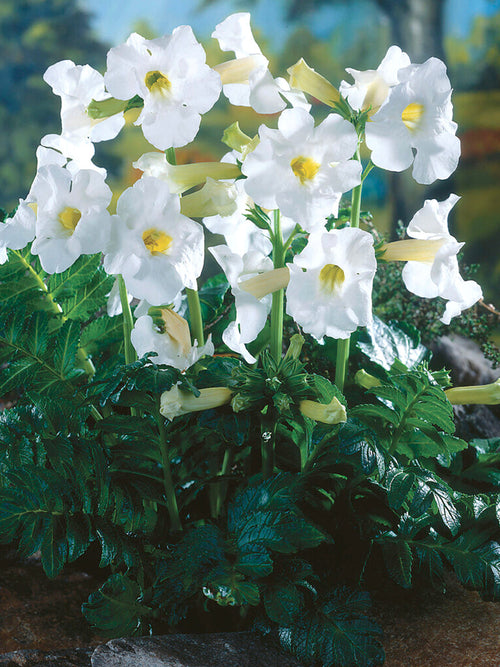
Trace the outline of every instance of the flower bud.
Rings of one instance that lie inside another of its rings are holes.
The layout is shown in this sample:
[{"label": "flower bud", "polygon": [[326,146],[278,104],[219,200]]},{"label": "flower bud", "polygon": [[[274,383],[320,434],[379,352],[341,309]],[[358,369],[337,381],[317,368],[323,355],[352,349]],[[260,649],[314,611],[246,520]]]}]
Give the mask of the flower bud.
[{"label": "flower bud", "polygon": [[316,421],[329,424],[335,424],[347,421],[347,416],[345,408],[335,396],[329,404],[324,404],[309,400],[302,400],[299,404],[299,408],[302,414],[307,417]]},{"label": "flower bud", "polygon": [[340,95],[338,90],[325,78],[307,65],[302,57],[298,62],[287,70],[290,76],[290,87],[293,89],[298,89],[311,95],[320,101],[332,107],[340,100]]},{"label": "flower bud", "polygon": [[377,386],[380,386],[381,384],[380,380],[368,373],[364,369],[360,369],[355,375],[354,379],[357,384],[366,389],[370,389]]},{"label": "flower bud", "polygon": [[221,406],[230,402],[233,393],[226,387],[214,387],[201,389],[198,397],[188,392],[183,391],[176,385],[161,395],[160,406],[160,413],[169,420],[173,420],[175,417],[197,411],[206,410]]},{"label": "flower bud", "polygon": [[500,377],[495,382],[484,385],[455,387],[445,390],[445,394],[452,405],[470,404],[496,405],[500,403]]}]

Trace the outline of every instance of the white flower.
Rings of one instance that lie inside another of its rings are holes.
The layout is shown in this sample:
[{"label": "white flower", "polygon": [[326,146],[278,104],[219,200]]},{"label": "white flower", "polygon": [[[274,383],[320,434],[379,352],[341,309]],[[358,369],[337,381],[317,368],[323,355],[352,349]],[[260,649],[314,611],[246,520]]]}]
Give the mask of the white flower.
[{"label": "white flower", "polygon": [[217,25],[212,37],[217,39],[222,51],[234,51],[236,59],[222,64],[214,68],[221,76],[224,93],[231,103],[238,106],[250,106],[260,114],[270,114],[282,111],[287,105],[286,101],[290,102],[294,107],[300,107],[309,110],[310,106],[301,91],[292,91],[287,81],[280,77],[274,79],[268,69],[268,61],[262,53],[253,36],[250,25],[250,14],[246,12],[239,12],[231,15]]},{"label": "white flower", "polygon": [[101,101],[112,98],[105,90],[103,76],[89,65],[77,66],[70,60],[65,60],[54,64],[47,69],[43,77],[50,86],[55,94],[61,97],[61,112],[62,134],[65,137],[88,139],[93,142],[98,142],[116,137],[124,124],[123,112],[101,119],[92,119],[87,112],[88,107],[92,100]]},{"label": "white flower", "polygon": [[99,172],[105,179],[107,174],[105,169],[96,166],[92,161],[95,151],[94,145],[89,139],[81,138],[76,135],[71,136],[50,134],[44,136],[41,141],[36,153],[39,168],[48,164],[57,164],[60,166],[66,166],[69,172],[73,174],[82,169],[89,169]]},{"label": "white flower", "polygon": [[190,367],[202,356],[214,354],[214,347],[210,336],[205,344],[199,349],[197,341],[192,346],[188,322],[171,309],[163,308],[161,312],[162,325],[160,330],[150,315],[143,315],[138,318],[131,333],[131,341],[139,357],[141,357],[148,352],[156,352],[158,356],[153,359],[154,363],[170,365],[182,371]]},{"label": "white flower", "polygon": [[390,171],[403,171],[413,163],[413,176],[418,183],[431,184],[437,179],[447,179],[457,167],[460,151],[460,141],[455,135],[457,126],[452,117],[451,88],[444,63],[437,58],[430,58],[423,64],[410,66],[397,71],[400,83],[391,88],[385,101],[379,110],[366,125],[366,144],[372,151],[371,159],[375,165]]},{"label": "white flower", "polygon": [[224,332],[222,338],[225,344],[232,350],[241,354],[248,363],[255,363],[255,358],[246,350],[246,345],[254,340],[265,325],[271,306],[271,297],[258,298],[240,288],[237,284],[262,272],[272,270],[272,261],[262,253],[257,251],[252,251],[241,256],[232,252],[228,246],[220,245],[209,249],[225,273],[235,298],[236,312],[236,320],[229,325]]},{"label": "white flower", "polygon": [[43,268],[47,273],[56,273],[64,271],[72,265],[80,255],[97,253],[105,250],[109,237],[110,215],[107,210],[112,194],[102,175],[94,170],[81,170],[72,175],[68,170],[57,165],[46,165],[38,171],[31,193],[37,205],[36,234],[32,247],[32,254],[38,254]]},{"label": "white flower", "polygon": [[372,319],[371,299],[372,285],[376,267],[375,253],[373,247],[373,238],[369,233],[356,228],[344,228],[325,232],[311,233],[307,247],[294,258],[294,263],[289,265],[290,279],[286,292],[286,311],[304,330],[321,342],[324,336],[345,339],[359,327],[368,325]]},{"label": "white flower", "polygon": [[342,81],[339,88],[342,95],[347,98],[352,108],[358,110],[367,110],[371,108],[373,113],[378,110],[387,97],[390,89],[398,83],[398,71],[411,64],[409,56],[397,46],[392,45],[388,50],[377,70],[360,71],[352,68],[345,69],[354,79],[354,85]]},{"label": "white flower", "polygon": [[216,102],[220,94],[221,86],[220,76],[205,64],[205,52],[194,36],[192,29],[188,26],[178,26],[170,35],[148,41],[136,33],[131,34],[125,43],[110,50],[107,59],[107,71],[104,78],[107,90],[117,99],[126,100],[138,95],[144,99],[144,106],[135,124],[141,125],[144,135],[149,142],[161,150],[185,145],[194,139],[198,131],[202,114],[208,111]]},{"label": "white flower", "polygon": [[234,202],[236,209],[225,215],[221,212],[220,214],[203,218],[203,223],[212,233],[221,234],[225,237],[226,243],[232,252],[240,256],[244,255],[250,251],[256,251],[268,256],[273,246],[263,230],[256,227],[245,215],[253,203],[245,191],[243,180],[234,182],[235,197]]},{"label": "white flower", "polygon": [[277,131],[262,125],[259,131],[261,142],[245,159],[242,170],[246,177],[245,190],[256,203],[268,209],[278,209],[308,231],[325,224],[326,215],[337,213],[341,195],[360,183],[361,167],[358,161],[351,159],[357,148],[357,136],[352,124],[335,114],[331,114],[315,129],[313,116],[301,109],[287,109],[280,116]]},{"label": "white flower", "polygon": [[408,261],[401,274],[407,289],[420,297],[429,298],[441,297],[448,300],[444,314],[440,321],[448,325],[453,318],[482,298],[481,288],[474,280],[464,281],[459,272],[457,254],[464,244],[459,242],[449,233],[447,220],[449,212],[458,200],[458,196],[452,194],[442,202],[435,200],[426,200],[423,207],[414,216],[407,228],[407,234],[414,239],[437,242],[435,256],[429,261]]},{"label": "white flower", "polygon": [[0,264],[7,262],[7,248],[15,250],[24,248],[28,243],[32,241],[35,235],[36,213],[36,204],[30,203],[28,201],[20,200],[18,207],[13,217],[0,224]]},{"label": "white flower", "polygon": [[181,214],[179,197],[169,191],[167,184],[157,178],[143,177],[121,195],[117,205],[117,217],[113,222],[109,247],[104,260],[105,270],[110,274],[122,274],[128,291],[136,298],[145,299],[157,306],[172,302],[183,287],[196,289],[196,279],[201,273],[204,257],[202,226]]}]

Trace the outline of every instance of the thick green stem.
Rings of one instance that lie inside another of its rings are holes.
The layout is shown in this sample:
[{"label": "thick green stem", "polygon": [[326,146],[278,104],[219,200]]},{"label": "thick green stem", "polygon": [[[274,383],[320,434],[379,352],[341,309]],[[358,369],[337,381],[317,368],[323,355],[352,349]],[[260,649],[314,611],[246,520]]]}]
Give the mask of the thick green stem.
[{"label": "thick green stem", "polygon": [[122,276],[118,275],[120,298],[123,316],[123,335],[124,345],[125,361],[127,365],[134,362],[137,357],[131,341],[131,334],[133,327],[133,319],[128,298],[125,282]]},{"label": "thick green stem", "polygon": [[268,479],[273,475],[275,464],[275,444],[278,416],[275,411],[268,407],[266,414],[262,415],[261,428],[261,453],[262,473],[263,479]]},{"label": "thick green stem", "polygon": [[163,477],[163,481],[166,500],[172,531],[182,531],[182,527],[176,498],[171,469],[167,435],[164,420],[162,416],[158,411],[156,418],[160,437],[160,450],[162,459]]},{"label": "thick green stem", "polygon": [[[277,363],[281,360],[283,340],[283,321],[284,299],[284,290],[280,289],[272,294],[271,319],[271,335],[270,344],[271,354]],[[286,250],[283,241],[281,228],[280,211],[275,209],[274,215],[273,252],[273,264],[275,269],[284,267]]]},{"label": "thick green stem", "polygon": [[[227,490],[227,481],[221,481],[217,483],[216,490],[215,514],[215,518],[220,516],[225,497]],[[232,465],[234,457],[234,451],[232,447],[228,447],[225,452],[221,470],[218,476],[224,477],[230,469]]]},{"label": "thick green stem", "polygon": [[[343,392],[348,364],[350,348],[350,338],[337,340],[336,372],[335,373],[335,383],[339,390]],[[362,182],[352,190],[350,226],[355,228],[359,228],[359,223],[361,206]],[[360,162],[359,145],[355,157]]]},{"label": "thick green stem", "polygon": [[190,288],[185,288],[188,304],[190,319],[192,340],[198,340],[198,346],[200,347],[205,344],[204,338],[203,321],[198,291]]}]

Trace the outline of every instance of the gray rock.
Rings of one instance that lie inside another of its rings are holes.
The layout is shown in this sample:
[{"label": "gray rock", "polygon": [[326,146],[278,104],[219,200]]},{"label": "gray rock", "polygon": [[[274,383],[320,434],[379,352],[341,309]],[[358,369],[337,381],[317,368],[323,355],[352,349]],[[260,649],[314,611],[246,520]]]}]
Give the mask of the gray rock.
[{"label": "gray rock", "polygon": [[54,651],[48,652],[36,650],[20,650],[4,654],[0,654],[0,667],[90,667],[91,663],[91,658],[94,648],[79,648],[60,651]]},{"label": "gray rock", "polygon": [[105,645],[97,648],[92,657],[92,667],[300,667],[299,663],[291,656],[285,653],[270,642],[251,632],[244,633],[190,634],[182,634],[145,638],[126,638],[112,640]]},{"label": "gray rock", "polygon": [[439,367],[443,366],[450,370],[454,386],[460,386],[487,384],[493,382],[500,376],[500,369],[493,369],[492,362],[485,358],[479,346],[473,340],[454,334],[449,336],[444,336],[436,340],[431,347],[434,356],[433,361],[433,367]]}]

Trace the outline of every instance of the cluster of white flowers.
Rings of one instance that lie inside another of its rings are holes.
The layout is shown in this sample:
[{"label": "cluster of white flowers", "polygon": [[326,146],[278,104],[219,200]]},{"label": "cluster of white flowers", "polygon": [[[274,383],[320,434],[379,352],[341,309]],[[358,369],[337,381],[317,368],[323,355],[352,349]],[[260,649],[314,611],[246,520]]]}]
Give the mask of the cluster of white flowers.
[{"label": "cluster of white flowers", "polygon": [[[286,312],[307,332],[320,341],[326,336],[343,339],[372,320],[371,293],[377,262],[371,234],[354,227],[327,229],[327,217],[338,213],[341,196],[363,183],[359,147],[364,139],[374,165],[390,171],[402,171],[413,165],[414,180],[425,185],[452,175],[461,149],[452,117],[451,88],[443,62],[433,58],[415,65],[399,47],[392,46],[376,71],[347,70],[355,83],[341,82],[340,92],[353,112],[349,119],[334,107],[335,88],[303,63],[290,82],[274,77],[250,29],[250,14],[237,12],[218,25],[213,34],[223,51],[233,51],[236,58],[209,68],[204,51],[189,26],[179,26],[171,34],[150,41],[133,32],[125,43],[109,50],[105,75],[67,60],[52,65],[43,77],[61,99],[61,134],[44,136],[37,152],[38,170],[30,191],[13,216],[0,226],[0,261],[6,261],[8,248],[16,250],[30,242],[46,273],[65,271],[82,254],[103,253],[103,266],[110,275],[122,275],[129,297],[148,302],[137,309],[132,341],[139,354],[155,350],[161,362],[185,369],[203,354],[213,354],[213,344],[192,345],[183,319],[175,313],[184,289],[196,290],[204,259],[204,227],[190,218],[199,218],[211,232],[225,236],[225,244],[210,249],[226,275],[236,302],[236,316],[222,335],[226,345],[252,363],[255,359],[246,348],[264,327],[271,307],[271,291],[286,287]],[[408,226],[409,238],[432,243],[433,252],[419,255],[414,246],[386,247],[385,259],[409,260],[402,273],[406,288],[425,298],[440,296],[448,300],[443,319],[445,323],[482,297],[478,284],[460,277],[456,255],[461,245],[448,232],[446,218],[457,199],[453,194],[446,202],[427,201]],[[174,166],[159,151],[185,146],[197,136],[202,116],[216,103],[222,90],[232,104],[251,107],[260,114],[279,114],[276,130],[262,124],[254,140],[241,133],[238,147],[219,162]],[[136,157],[133,165],[144,173],[140,179],[120,195],[114,216],[107,211],[113,194],[105,183],[106,171],[93,164],[94,143],[115,138],[124,125],[124,112],[129,105],[142,107],[136,122],[156,150]],[[298,232],[308,239],[304,250],[275,273],[271,254],[279,244],[282,250]],[[245,215],[255,204],[267,211],[280,210],[278,227],[256,225]],[[304,92],[313,91],[333,109],[321,123],[316,124]],[[164,308],[163,324],[159,327],[148,313],[149,306]],[[109,313],[119,312],[113,301]],[[257,286],[259,275],[266,287]]]}]

